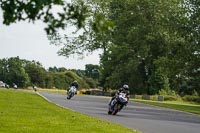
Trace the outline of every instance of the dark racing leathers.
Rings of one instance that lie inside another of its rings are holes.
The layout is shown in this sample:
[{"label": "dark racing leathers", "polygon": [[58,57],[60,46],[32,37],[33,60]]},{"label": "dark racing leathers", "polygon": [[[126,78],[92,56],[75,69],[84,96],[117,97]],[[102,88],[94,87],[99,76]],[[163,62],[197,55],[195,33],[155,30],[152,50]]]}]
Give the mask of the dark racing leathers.
[{"label": "dark racing leathers", "polygon": [[71,86],[75,86],[78,91],[78,84],[73,82],[72,84],[71,82],[69,89]]}]

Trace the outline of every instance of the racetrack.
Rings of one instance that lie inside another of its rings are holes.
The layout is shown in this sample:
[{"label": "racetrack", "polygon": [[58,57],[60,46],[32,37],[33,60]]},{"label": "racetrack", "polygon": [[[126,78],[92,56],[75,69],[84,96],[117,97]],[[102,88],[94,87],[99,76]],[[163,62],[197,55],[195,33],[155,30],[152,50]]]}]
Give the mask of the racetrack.
[{"label": "racetrack", "polygon": [[129,128],[135,129],[140,131],[143,133],[200,133],[200,116],[173,110],[144,104],[138,103],[131,101],[129,102],[127,107],[126,107],[120,112],[115,116],[107,114],[107,107],[109,100],[109,98],[93,96],[82,96],[76,95],[70,100],[66,100],[66,95],[56,94],[41,92],[40,94],[45,97],[50,101],[57,104],[70,109],[86,114],[110,121],[116,123],[123,125]]}]

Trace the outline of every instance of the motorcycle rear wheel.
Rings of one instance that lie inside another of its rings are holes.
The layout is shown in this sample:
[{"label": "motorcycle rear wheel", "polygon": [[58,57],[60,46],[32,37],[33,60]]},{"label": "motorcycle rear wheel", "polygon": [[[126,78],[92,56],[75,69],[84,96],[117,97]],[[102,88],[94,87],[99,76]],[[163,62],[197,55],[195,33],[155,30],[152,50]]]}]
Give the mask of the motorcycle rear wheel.
[{"label": "motorcycle rear wheel", "polygon": [[68,101],[71,97],[69,96],[67,96]]},{"label": "motorcycle rear wheel", "polygon": [[111,114],[113,113],[110,111],[108,111],[109,116]]}]

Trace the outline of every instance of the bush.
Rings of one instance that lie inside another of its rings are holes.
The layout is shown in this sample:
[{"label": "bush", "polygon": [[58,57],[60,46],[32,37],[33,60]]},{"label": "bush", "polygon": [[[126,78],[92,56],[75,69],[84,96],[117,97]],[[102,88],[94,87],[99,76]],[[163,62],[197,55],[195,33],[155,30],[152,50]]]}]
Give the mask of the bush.
[{"label": "bush", "polygon": [[142,95],[135,95],[135,99],[142,99]]},{"label": "bush", "polygon": [[159,90],[159,95],[167,95],[176,96],[176,94],[174,90],[169,89],[165,90],[166,89],[163,89]]},{"label": "bush", "polygon": [[94,79],[90,78],[85,78],[85,82],[89,85],[90,88],[96,88],[96,81]]},{"label": "bush", "polygon": [[200,103],[200,97],[199,96],[186,95],[182,98],[184,101],[193,102]]},{"label": "bush", "polygon": [[165,95],[164,97],[164,101],[174,101],[178,100],[178,97],[177,96]]}]

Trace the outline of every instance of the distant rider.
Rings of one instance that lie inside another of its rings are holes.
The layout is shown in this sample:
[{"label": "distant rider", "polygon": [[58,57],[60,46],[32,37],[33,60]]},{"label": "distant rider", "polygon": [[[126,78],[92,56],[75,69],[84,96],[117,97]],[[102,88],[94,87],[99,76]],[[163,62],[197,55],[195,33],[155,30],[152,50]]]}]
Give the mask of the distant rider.
[{"label": "distant rider", "polygon": [[16,89],[18,88],[16,84],[14,82],[13,84],[13,88]]},{"label": "distant rider", "polygon": [[70,90],[70,87],[74,86],[76,89],[77,91],[79,89],[78,84],[78,82],[76,80],[74,81],[70,84],[69,88]]},{"label": "distant rider", "polygon": [[123,87],[119,89],[116,93],[111,99],[109,105],[111,104],[111,103],[116,97],[118,95],[122,92],[125,93],[128,100],[129,102],[129,97],[130,91],[129,90],[129,86],[125,84],[124,86],[123,84]]},{"label": "distant rider", "polygon": [[34,84],[33,89],[36,93],[37,89],[37,88]]}]

